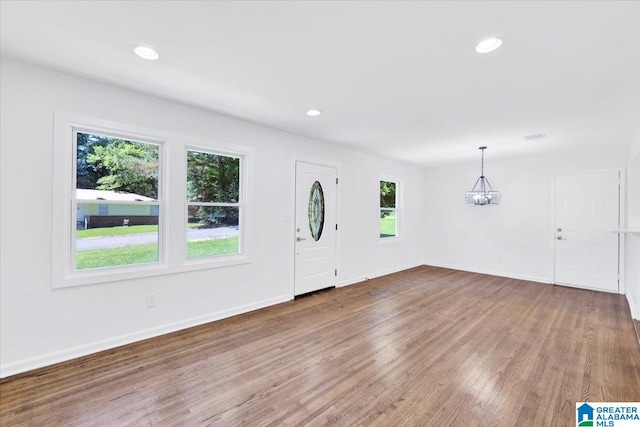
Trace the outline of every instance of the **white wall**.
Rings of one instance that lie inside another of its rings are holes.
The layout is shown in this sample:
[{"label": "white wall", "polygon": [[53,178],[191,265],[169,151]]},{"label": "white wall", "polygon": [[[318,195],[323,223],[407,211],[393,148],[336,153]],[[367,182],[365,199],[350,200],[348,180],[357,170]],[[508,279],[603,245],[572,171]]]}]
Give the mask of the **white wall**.
[{"label": "white wall", "polygon": [[[628,218],[640,227],[640,149],[630,159],[627,151],[614,145],[599,151],[563,152],[511,160],[493,160],[488,149],[485,171],[495,188],[503,192],[500,206],[472,207],[464,205],[464,197],[479,175],[479,162],[449,165],[426,170],[220,115],[2,58],[0,73],[0,189],[0,377],[290,299],[293,294],[293,224],[283,212],[293,210],[295,159],[338,166],[339,182],[338,282],[343,285],[424,263],[551,283],[553,276],[553,182],[556,173],[628,168]],[[217,142],[252,147],[254,155],[254,209],[253,264],[55,290],[51,290],[52,230],[46,215],[52,206],[53,113],[58,110],[209,139],[213,147]],[[378,246],[378,180],[381,174],[403,179],[402,243]],[[640,236],[626,238],[626,286],[630,301],[640,308]],[[157,308],[146,309],[146,294],[157,294]]]},{"label": "white wall", "polygon": [[427,264],[549,283],[553,283],[554,220],[553,207],[555,174],[625,168],[627,155],[626,148],[613,145],[600,151],[559,152],[555,151],[551,154],[524,157],[516,159],[492,160],[490,147],[486,152],[485,173],[494,188],[501,192],[501,204],[493,206],[466,206],[464,199],[465,193],[471,189],[480,173],[480,155],[477,162],[451,165],[425,170],[425,205],[427,222],[425,232],[425,260]]},{"label": "white wall", "polygon": [[[293,212],[294,182],[294,161],[298,159],[337,166],[340,179],[339,197],[338,280],[343,285],[422,263],[424,171],[420,168],[380,158],[239,120],[2,58],[1,64],[0,113],[2,121],[0,133],[1,188],[0,247],[0,376],[5,376],[114,346],[291,299],[293,295],[293,224],[283,212]],[[51,289],[52,249],[52,226],[47,214],[52,208],[52,183],[53,117],[56,109],[128,124],[210,139],[213,147],[217,142],[252,147],[254,154],[254,209],[253,260],[252,264],[55,290]],[[401,177],[404,185],[403,240],[400,244],[378,246],[378,179],[381,174]],[[157,308],[146,309],[146,295],[152,292],[157,294]]]},{"label": "white wall", "polygon": [[627,169],[627,228],[638,231],[637,233],[625,235],[626,247],[625,280],[627,296],[633,315],[634,319],[640,319],[640,137],[639,135],[637,143],[631,153]]}]

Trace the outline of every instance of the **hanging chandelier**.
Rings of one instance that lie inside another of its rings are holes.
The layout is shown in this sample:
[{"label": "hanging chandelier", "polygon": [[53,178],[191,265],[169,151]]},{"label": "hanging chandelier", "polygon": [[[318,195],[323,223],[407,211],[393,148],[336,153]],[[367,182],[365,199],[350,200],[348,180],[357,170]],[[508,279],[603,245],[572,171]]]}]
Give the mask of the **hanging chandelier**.
[{"label": "hanging chandelier", "polygon": [[472,190],[466,193],[466,203],[469,205],[473,205],[482,206],[492,204],[499,204],[500,200],[500,194],[498,191],[494,191],[488,179],[484,175],[484,150],[488,147],[483,146],[478,148],[482,151],[481,175],[476,182]]}]

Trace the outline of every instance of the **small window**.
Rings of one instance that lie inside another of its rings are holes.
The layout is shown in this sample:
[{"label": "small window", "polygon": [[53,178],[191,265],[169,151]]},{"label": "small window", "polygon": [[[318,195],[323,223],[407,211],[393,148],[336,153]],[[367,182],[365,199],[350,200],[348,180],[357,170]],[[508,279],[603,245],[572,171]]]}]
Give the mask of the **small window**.
[{"label": "small window", "polygon": [[379,233],[380,238],[385,238],[396,237],[399,235],[398,230],[398,223],[399,219],[398,214],[398,197],[397,199],[398,182],[384,181],[380,180],[380,210]]},{"label": "small window", "polygon": [[75,188],[72,202],[74,206],[72,212],[76,212],[75,229],[72,250],[72,270],[78,271],[92,269],[115,267],[136,264],[156,263],[160,260],[159,243],[160,239],[159,228],[160,204],[159,198],[160,148],[158,144],[138,141],[83,131],[74,131],[75,153]]},{"label": "small window", "polygon": [[243,209],[240,178],[241,174],[241,157],[237,157],[204,151],[187,150],[187,229],[186,233],[187,249],[187,258],[191,259],[216,256],[241,254],[241,217]]}]

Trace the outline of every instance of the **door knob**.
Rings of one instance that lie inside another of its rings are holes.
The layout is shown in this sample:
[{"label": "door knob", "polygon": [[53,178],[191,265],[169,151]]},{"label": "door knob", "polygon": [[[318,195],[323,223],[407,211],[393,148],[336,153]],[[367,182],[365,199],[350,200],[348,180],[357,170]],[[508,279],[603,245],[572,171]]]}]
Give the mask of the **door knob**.
[{"label": "door knob", "polygon": [[306,240],[305,238],[297,237],[296,240],[298,242],[305,240]]},{"label": "door knob", "polygon": [[557,236],[557,240],[563,240],[563,237],[561,236]]}]

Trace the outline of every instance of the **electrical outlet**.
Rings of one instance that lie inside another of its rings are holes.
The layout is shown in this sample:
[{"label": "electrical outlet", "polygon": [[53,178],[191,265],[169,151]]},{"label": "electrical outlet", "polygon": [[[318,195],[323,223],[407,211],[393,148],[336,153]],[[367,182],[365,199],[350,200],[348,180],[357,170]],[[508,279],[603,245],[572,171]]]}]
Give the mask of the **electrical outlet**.
[{"label": "electrical outlet", "polygon": [[152,308],[156,306],[156,294],[154,293],[152,293],[147,295],[147,308]]}]

